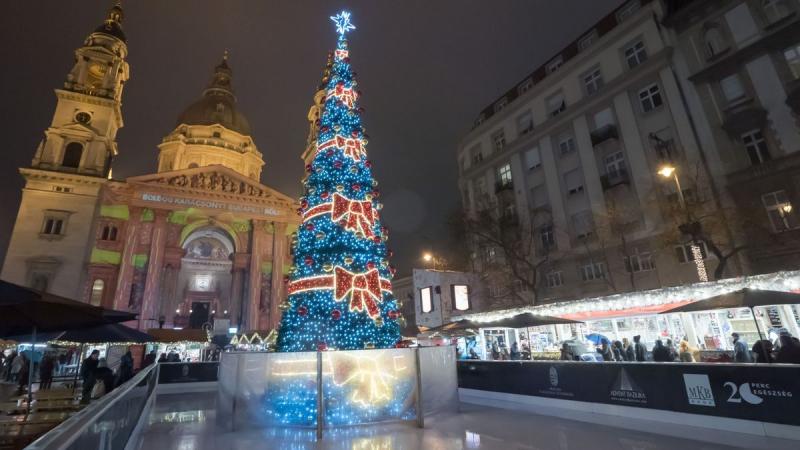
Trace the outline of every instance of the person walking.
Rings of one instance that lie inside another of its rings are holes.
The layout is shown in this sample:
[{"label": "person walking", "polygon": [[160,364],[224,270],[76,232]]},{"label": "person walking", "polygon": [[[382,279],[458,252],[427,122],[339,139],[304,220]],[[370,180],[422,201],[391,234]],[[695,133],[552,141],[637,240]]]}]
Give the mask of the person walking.
[{"label": "person walking", "polygon": [[560,360],[565,360],[572,361],[576,360],[576,358],[567,342],[563,342],[562,345],[561,351]]},{"label": "person walking", "polygon": [[9,355],[8,362],[7,381],[16,382],[19,371],[21,367],[21,361],[17,361],[19,354],[14,350],[10,356]]},{"label": "person walking", "polygon": [[627,337],[623,338],[622,345],[623,345],[624,353],[624,357],[626,361],[636,361],[634,349]]},{"label": "person walking", "polygon": [[601,346],[596,350],[602,357],[604,362],[613,362],[614,360],[613,355],[609,346],[609,342],[607,338],[602,338],[601,342]]},{"label": "person walking", "polygon": [[772,355],[773,349],[773,343],[769,340],[763,339],[757,341],[753,344],[752,351],[754,358],[756,363],[764,363],[766,364],[773,363],[774,359]]},{"label": "person walking", "polygon": [[517,342],[513,342],[511,347],[510,354],[510,359],[513,360],[519,360],[520,358],[520,353],[519,348]]},{"label": "person walking", "polygon": [[81,369],[81,376],[83,383],[81,403],[86,404],[90,403],[93,389],[96,382],[96,373],[99,362],[99,350],[93,350],[90,355],[83,361]]},{"label": "person walking", "polygon": [[634,349],[635,361],[640,362],[647,361],[647,350],[645,345],[640,342],[641,336],[637,335],[633,337],[634,344],[633,345]]},{"label": "person walking", "polygon": [[743,363],[749,363],[753,362],[747,343],[742,339],[738,333],[734,332],[731,336],[732,336],[734,345],[734,362]]},{"label": "person walking", "polygon": [[120,364],[118,386],[124,383],[133,377],[133,367],[134,363],[132,353],[129,349],[120,359]]},{"label": "person walking", "polygon": [[55,359],[50,353],[46,353],[43,357],[40,364],[40,390],[49,390],[51,387],[54,373],[55,365]]},{"label": "person walking", "polygon": [[615,361],[621,362],[626,360],[622,342],[616,339],[612,344],[612,350],[613,356]]},{"label": "person walking", "polygon": [[791,336],[787,335],[781,335],[779,338],[780,347],[776,354],[775,361],[776,363],[791,364],[800,364],[800,344],[797,344]]},{"label": "person walking", "polygon": [[653,361],[660,362],[668,362],[673,361],[668,348],[663,343],[660,339],[657,339],[654,347],[652,351],[652,355]]},{"label": "person walking", "polygon": [[687,341],[682,340],[679,345],[679,360],[682,362],[695,362],[691,349]]},{"label": "person walking", "polygon": [[157,362],[159,363],[163,363],[168,362],[167,355],[166,353],[161,353],[161,355],[159,357]]},{"label": "person walking", "polygon": [[670,357],[670,361],[674,361],[679,358],[678,357],[677,352],[671,339],[667,339],[665,345],[669,351]]}]

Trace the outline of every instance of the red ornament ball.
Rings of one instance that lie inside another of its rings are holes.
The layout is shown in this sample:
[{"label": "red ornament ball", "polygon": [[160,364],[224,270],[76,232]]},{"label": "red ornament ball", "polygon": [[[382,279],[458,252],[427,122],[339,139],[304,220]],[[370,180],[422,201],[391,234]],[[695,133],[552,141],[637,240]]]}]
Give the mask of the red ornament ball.
[{"label": "red ornament ball", "polygon": [[327,345],[325,342],[321,342],[317,344],[317,350],[319,351],[323,351],[327,350]]},{"label": "red ornament ball", "polygon": [[396,268],[394,266],[390,266],[389,269],[391,274],[394,275],[396,272]]},{"label": "red ornament ball", "polygon": [[314,260],[312,256],[308,255],[304,257],[304,263],[309,266],[313,265],[314,264]]},{"label": "red ornament ball", "polygon": [[301,202],[301,208],[304,209],[308,207],[308,201],[305,199],[304,198]]},{"label": "red ornament ball", "polygon": [[375,268],[376,266],[377,265],[373,262],[371,261],[366,264],[367,269],[371,270]]},{"label": "red ornament ball", "polygon": [[336,309],[335,309],[331,311],[331,316],[333,320],[338,320],[340,319],[342,314],[340,310]]},{"label": "red ornament ball", "polygon": [[388,313],[388,317],[393,320],[396,320],[399,316],[399,315],[398,311],[394,310],[390,310]]},{"label": "red ornament ball", "polygon": [[330,194],[329,192],[325,191],[320,194],[320,196],[322,199],[326,199],[329,198]]},{"label": "red ornament ball", "polygon": [[288,283],[290,280],[289,276],[284,276],[283,279],[284,283]]},{"label": "red ornament ball", "polygon": [[303,306],[299,306],[297,310],[298,315],[305,317],[308,313],[308,311],[307,307]]},{"label": "red ornament ball", "polygon": [[315,227],[313,223],[310,222],[305,225],[306,230],[311,231],[313,231]]},{"label": "red ornament ball", "polygon": [[351,185],[351,188],[355,191],[359,191],[361,190],[361,186],[359,184],[355,183]]},{"label": "red ornament ball", "polygon": [[325,126],[320,128],[320,131],[324,133],[329,131],[331,129],[327,126]]},{"label": "red ornament ball", "polygon": [[372,166],[372,164],[370,160],[366,160],[365,163],[364,163],[367,168],[371,168]]},{"label": "red ornament ball", "polygon": [[393,250],[389,249],[387,253],[389,257],[393,257],[394,255],[394,254]]},{"label": "red ornament ball", "polygon": [[326,156],[328,157],[332,157],[334,155],[334,151],[331,149],[330,149],[326,151]]},{"label": "red ornament ball", "polygon": [[314,167],[310,164],[308,164],[305,166],[305,170],[308,172],[311,172],[313,168]]},{"label": "red ornament ball", "polygon": [[373,242],[377,244],[380,244],[382,240],[380,236],[374,236],[373,238]]},{"label": "red ornament ball", "polygon": [[341,169],[343,165],[344,164],[340,161],[335,161],[333,165],[335,169]]},{"label": "red ornament ball", "polygon": [[372,191],[372,196],[376,198],[380,196],[380,190],[375,189],[375,190]]},{"label": "red ornament ball", "polygon": [[353,130],[351,134],[354,138],[358,136],[358,132],[357,130]]}]

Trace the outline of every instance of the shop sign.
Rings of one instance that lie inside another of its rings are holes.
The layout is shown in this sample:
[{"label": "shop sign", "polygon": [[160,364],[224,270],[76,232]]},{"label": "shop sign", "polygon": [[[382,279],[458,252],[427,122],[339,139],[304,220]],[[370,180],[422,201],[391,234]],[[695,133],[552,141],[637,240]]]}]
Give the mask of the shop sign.
[{"label": "shop sign", "polygon": [[688,401],[692,405],[714,407],[715,403],[708,375],[704,374],[683,374],[684,383]]},{"label": "shop sign", "polygon": [[636,384],[625,369],[621,368],[618,376],[609,394],[610,399],[626,403],[632,403],[645,404],[648,402],[646,393]]}]

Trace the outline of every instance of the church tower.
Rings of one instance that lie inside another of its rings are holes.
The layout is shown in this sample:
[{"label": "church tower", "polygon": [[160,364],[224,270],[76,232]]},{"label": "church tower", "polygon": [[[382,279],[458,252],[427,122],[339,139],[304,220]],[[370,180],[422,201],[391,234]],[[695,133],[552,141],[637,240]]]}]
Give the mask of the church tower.
[{"label": "church tower", "polygon": [[111,176],[111,162],[117,153],[116,134],[123,125],[121,106],[123,87],[129,76],[126,39],[122,29],[123,11],[118,2],[110,9],[104,22],[92,32],[75,52],[75,62],[62,87],[55,90],[56,106],[50,126],[44,131],[44,138],[36,150],[30,167],[19,169],[26,181],[20,206],[1,275],[2,279],[72,298],[80,298],[80,289],[91,247],[88,243],[94,232],[93,220],[101,188]]}]

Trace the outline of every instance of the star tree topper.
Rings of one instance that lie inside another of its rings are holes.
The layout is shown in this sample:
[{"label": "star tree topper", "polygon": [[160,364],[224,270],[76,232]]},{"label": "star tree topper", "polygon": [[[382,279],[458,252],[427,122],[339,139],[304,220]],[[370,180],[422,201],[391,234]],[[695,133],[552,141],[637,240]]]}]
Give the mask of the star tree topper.
[{"label": "star tree topper", "polygon": [[336,25],[336,29],[339,35],[343,37],[348,31],[356,29],[356,27],[350,22],[350,18],[351,14],[347,11],[341,11],[338,15],[329,17]]}]

